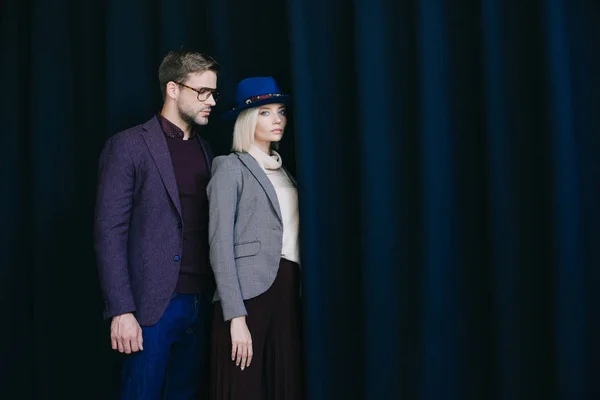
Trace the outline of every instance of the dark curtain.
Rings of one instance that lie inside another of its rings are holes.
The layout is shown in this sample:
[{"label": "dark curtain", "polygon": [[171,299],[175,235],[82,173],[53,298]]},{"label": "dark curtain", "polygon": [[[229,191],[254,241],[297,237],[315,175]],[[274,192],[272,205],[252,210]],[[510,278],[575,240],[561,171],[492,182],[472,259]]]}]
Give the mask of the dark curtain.
[{"label": "dark curtain", "polygon": [[600,4],[594,0],[370,0],[208,1],[174,0],[85,2],[72,0],[4,0],[0,5],[2,99],[0,169],[2,187],[0,292],[2,301],[0,399],[111,399],[120,358],[110,349],[107,323],[103,321],[92,244],[92,224],[98,155],[105,139],[119,130],[144,122],[161,108],[156,68],[168,50],[183,47],[209,52],[223,65],[218,87],[224,94],[204,134],[219,155],[228,152],[232,127],[215,116],[232,105],[236,81],[250,75],[274,75],[295,100],[291,128],[281,147],[285,162],[297,173],[300,189],[304,286],[307,399],[542,399],[571,400],[600,398],[600,292],[600,211]]},{"label": "dark curtain", "polygon": [[599,282],[600,118],[600,5],[597,1],[437,0],[398,1],[394,0],[290,0],[290,13],[298,166],[301,194],[305,287],[308,388],[309,399],[545,399],[599,399]]}]

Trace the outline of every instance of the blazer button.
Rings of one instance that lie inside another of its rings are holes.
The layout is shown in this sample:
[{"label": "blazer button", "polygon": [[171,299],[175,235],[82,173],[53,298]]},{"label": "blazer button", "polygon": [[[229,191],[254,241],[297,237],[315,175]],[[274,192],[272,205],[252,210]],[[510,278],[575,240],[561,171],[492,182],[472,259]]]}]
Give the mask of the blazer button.
[{"label": "blazer button", "polygon": [[175,262],[176,260],[176,262],[180,260],[180,256],[179,255],[175,255],[173,259]]},{"label": "blazer button", "polygon": [[179,229],[183,228],[182,227],[182,223],[180,222],[178,222],[177,227]]}]

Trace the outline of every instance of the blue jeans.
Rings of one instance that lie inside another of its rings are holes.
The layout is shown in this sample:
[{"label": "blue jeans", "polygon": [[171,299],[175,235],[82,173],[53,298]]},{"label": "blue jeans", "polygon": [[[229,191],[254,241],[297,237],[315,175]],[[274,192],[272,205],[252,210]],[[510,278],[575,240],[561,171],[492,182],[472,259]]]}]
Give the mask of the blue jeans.
[{"label": "blue jeans", "polygon": [[157,324],[142,328],[144,350],[126,356],[123,364],[121,400],[152,400],[156,399],[181,400],[208,398],[208,387],[207,383],[211,316],[213,306],[210,298],[202,295],[184,294],[174,294],[166,310]]}]

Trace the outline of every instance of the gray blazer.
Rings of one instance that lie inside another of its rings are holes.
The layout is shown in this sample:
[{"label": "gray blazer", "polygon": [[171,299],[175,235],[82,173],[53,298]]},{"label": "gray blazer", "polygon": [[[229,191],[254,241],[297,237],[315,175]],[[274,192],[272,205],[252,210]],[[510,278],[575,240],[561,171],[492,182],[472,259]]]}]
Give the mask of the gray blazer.
[{"label": "gray blazer", "polygon": [[[248,315],[243,301],[257,296],[265,292],[273,283],[277,274],[282,252],[283,226],[280,208],[275,190],[268,177],[255,159],[249,153],[233,153],[228,155],[214,158],[212,166],[212,177],[207,188],[209,203],[209,231],[210,261],[215,276],[217,287],[214,300],[221,302],[224,320],[227,321],[239,316]],[[296,183],[288,172],[291,181]]]}]

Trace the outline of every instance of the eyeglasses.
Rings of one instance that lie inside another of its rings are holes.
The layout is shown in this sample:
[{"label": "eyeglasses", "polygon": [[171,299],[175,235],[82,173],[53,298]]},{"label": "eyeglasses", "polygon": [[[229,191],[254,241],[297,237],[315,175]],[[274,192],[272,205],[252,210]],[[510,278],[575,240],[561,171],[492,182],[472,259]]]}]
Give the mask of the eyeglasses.
[{"label": "eyeglasses", "polygon": [[189,89],[197,93],[197,99],[202,102],[207,100],[212,96],[215,102],[216,102],[220,95],[221,94],[215,90],[217,89],[207,88],[203,87],[199,89],[194,88],[179,82],[176,82],[177,84]]}]

